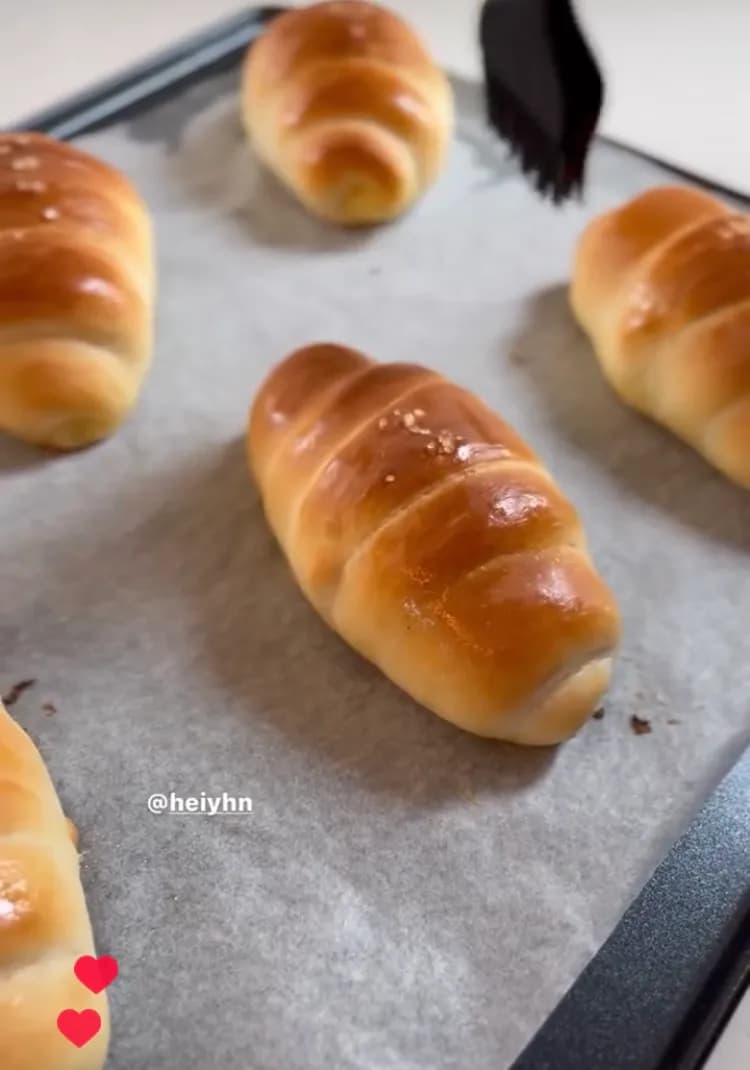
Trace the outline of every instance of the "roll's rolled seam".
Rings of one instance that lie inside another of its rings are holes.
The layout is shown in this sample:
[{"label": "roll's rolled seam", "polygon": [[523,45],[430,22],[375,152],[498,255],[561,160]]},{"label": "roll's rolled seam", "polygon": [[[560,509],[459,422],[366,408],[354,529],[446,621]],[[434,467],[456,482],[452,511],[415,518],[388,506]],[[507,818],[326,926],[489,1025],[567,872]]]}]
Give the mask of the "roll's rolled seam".
[{"label": "roll's rolled seam", "polygon": [[130,412],[137,398],[151,358],[154,296],[153,240],[148,211],[129,181],[115,169],[68,144],[34,133],[0,135],[0,429],[33,443],[63,449],[83,447],[110,435]]},{"label": "roll's rolled seam", "polygon": [[[105,993],[93,994],[75,977],[74,966],[80,955],[95,955],[93,936],[80,878],[75,829],[65,817],[43,761],[33,742],[0,704],[0,1064],[4,1070],[103,1070],[109,1042],[108,1002]],[[63,1010],[83,1011],[91,1009],[101,1017],[101,1029],[80,1049],[58,1031],[57,1018]]]},{"label": "roll's rolled seam", "polygon": [[692,188],[658,187],[595,219],[584,231],[576,251],[570,300],[576,318],[590,338],[606,379],[627,404],[667,427],[735,483],[750,490],[750,216],[733,210],[708,194]]},{"label": "roll's rolled seam", "polygon": [[524,744],[551,745],[572,736],[596,709],[608,685],[620,628],[616,602],[592,565],[578,516],[536,456],[507,425],[471,394],[419,365],[377,364],[354,350],[322,343],[295,352],[271,372],[252,405],[247,436],[249,463],[259,486],[266,516],[304,593],[330,626],[409,694],[442,717],[475,734]]},{"label": "roll's rolled seam", "polygon": [[245,127],[259,157],[313,214],[336,223],[354,226],[386,222],[404,213],[433,182],[443,166],[453,130],[453,100],[451,86],[415,32],[394,12],[364,0],[331,0],[281,14],[249,50],[243,71],[242,110]]}]

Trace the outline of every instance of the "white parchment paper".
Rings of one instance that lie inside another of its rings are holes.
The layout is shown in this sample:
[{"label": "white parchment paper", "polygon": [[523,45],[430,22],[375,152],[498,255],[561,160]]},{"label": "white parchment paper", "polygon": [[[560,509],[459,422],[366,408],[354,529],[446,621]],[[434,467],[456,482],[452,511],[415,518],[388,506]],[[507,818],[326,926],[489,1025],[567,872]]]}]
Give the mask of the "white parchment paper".
[{"label": "white parchment paper", "polygon": [[[456,82],[460,126],[446,175],[407,219],[368,234],[345,233],[309,218],[255,163],[242,138],[236,108],[236,75],[210,81],[130,122],[84,139],[84,145],[123,169],[138,183],[154,215],[159,246],[158,342],[155,361],[137,413],[111,442],[55,461],[7,439],[0,442],[0,686],[37,678],[12,709],[43,750],[67,810],[80,827],[84,878],[100,951],[118,957],[121,975],[112,988],[111,1070],[491,1070],[510,1064],[608,932],[670,842],[747,741],[749,717],[750,502],[684,445],[622,406],[611,394],[567,309],[565,293],[574,241],[589,216],[668,176],[657,166],[603,145],[594,154],[586,203],[557,210],[537,200],[484,128],[476,88]],[[382,359],[423,361],[478,392],[529,439],[582,513],[598,565],[622,604],[625,640],[605,716],[557,751],[521,750],[474,739],[417,707],[322,625],[299,593],[266,527],[245,466],[241,438],[250,398],[270,366],[297,345],[326,338],[357,346]],[[149,794],[252,796],[252,815],[150,815]],[[651,720],[652,733],[635,737],[628,724],[632,714]]]}]

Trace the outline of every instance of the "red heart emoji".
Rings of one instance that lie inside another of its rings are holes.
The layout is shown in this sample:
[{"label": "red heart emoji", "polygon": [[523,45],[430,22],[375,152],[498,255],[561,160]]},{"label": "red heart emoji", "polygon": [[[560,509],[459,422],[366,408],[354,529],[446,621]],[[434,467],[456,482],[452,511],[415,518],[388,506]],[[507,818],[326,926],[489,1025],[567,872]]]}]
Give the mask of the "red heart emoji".
[{"label": "red heart emoji", "polygon": [[68,1008],[59,1014],[57,1021],[58,1029],[64,1037],[80,1049],[99,1033],[102,1024],[100,1016],[94,1009],[87,1009],[80,1012]]},{"label": "red heart emoji", "polygon": [[82,956],[75,962],[74,973],[79,981],[96,995],[105,989],[114,981],[118,974],[118,962],[111,956],[102,956],[97,959],[91,956]]}]

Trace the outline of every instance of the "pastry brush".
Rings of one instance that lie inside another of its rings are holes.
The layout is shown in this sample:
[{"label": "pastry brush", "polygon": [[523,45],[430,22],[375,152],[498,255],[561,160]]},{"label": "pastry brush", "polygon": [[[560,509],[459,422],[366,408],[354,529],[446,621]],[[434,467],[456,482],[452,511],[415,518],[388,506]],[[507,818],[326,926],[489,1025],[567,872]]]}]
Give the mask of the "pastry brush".
[{"label": "pastry brush", "polygon": [[579,27],[570,0],[484,0],[480,16],[480,45],[485,78],[487,115],[492,128],[509,143],[525,174],[531,177],[538,192],[557,204],[582,191],[586,159],[603,102],[603,82],[599,67]]}]

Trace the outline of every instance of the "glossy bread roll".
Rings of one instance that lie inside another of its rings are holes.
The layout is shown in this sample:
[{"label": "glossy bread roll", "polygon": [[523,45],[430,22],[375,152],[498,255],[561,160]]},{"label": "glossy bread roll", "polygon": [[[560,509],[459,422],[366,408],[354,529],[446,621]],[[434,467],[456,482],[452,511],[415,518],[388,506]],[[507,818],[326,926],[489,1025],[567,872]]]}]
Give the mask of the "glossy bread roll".
[{"label": "glossy bread roll", "polygon": [[606,378],[625,402],[669,428],[737,484],[750,489],[750,217],[693,188],[655,188],[593,221],[581,237],[574,265],[571,299],[574,314],[592,341]]},{"label": "glossy bread roll", "polygon": [[514,432],[474,396],[431,371],[415,365],[374,363],[360,353],[335,345],[312,345],[293,354],[271,372],[251,407],[247,450],[269,521],[305,594],[323,617],[346,640],[414,698],[444,718],[475,734],[526,744],[552,744],[571,736],[595,710],[606,688],[619,635],[618,609],[591,563],[579,519],[539,460]]},{"label": "glossy bread roll", "polygon": [[0,429],[31,442],[63,449],[84,446],[111,434],[134,405],[151,355],[153,280],[151,231],[146,209],[130,183],[113,168],[71,146],[38,134],[0,135]]},{"label": "glossy bread roll", "polygon": [[[105,994],[94,995],[73,975],[74,964],[81,955],[95,955],[91,928],[79,874],[79,859],[71,828],[65,818],[45,765],[34,744],[0,704],[0,1065],[3,1070],[101,1070],[105,1062],[109,1038],[108,1004]],[[101,1031],[82,1048],[77,1048],[57,1030],[57,1017],[65,1009],[97,1011],[102,1021]]]},{"label": "glossy bread roll", "polygon": [[337,0],[290,11],[277,18],[259,41],[250,47],[244,69],[242,103],[245,126],[259,156],[313,213],[331,221],[351,225],[388,221],[405,211],[434,180],[442,167],[453,128],[453,104],[451,86],[413,30],[397,15],[378,4],[355,0]]}]

